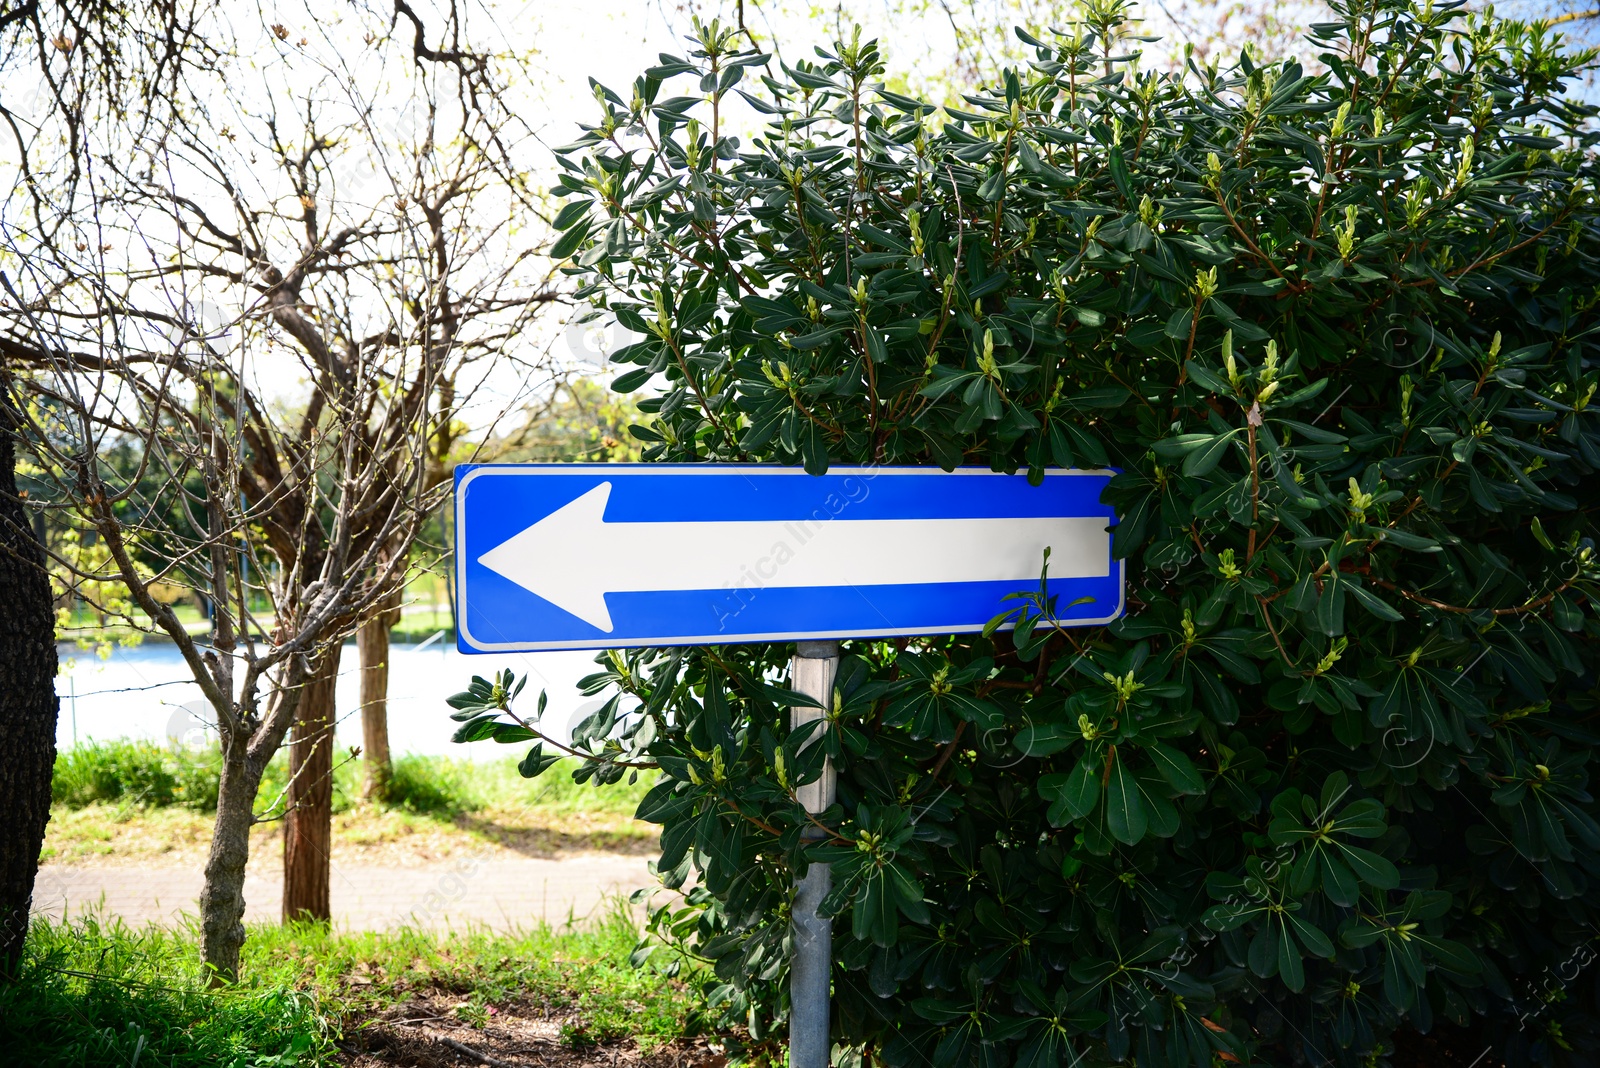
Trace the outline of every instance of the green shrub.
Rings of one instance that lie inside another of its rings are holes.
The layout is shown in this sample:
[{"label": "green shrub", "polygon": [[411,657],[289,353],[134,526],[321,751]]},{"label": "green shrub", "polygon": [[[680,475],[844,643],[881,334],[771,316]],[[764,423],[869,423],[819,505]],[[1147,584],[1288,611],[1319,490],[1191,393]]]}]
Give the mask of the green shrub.
[{"label": "green shrub", "polygon": [[151,805],[170,805],[176,789],[176,779],[171,770],[168,750],[150,743],[125,740],[107,742],[88,742],[57,754],[53,771],[52,794],[54,801],[75,808],[98,802],[128,801]]},{"label": "green shrub", "polygon": [[[364,773],[360,757],[352,758],[348,749],[336,747],[333,756],[333,786],[330,809],[335,814],[347,812],[358,803],[362,795]],[[288,749],[286,745],[274,754],[263,774],[257,797],[256,810],[258,815],[269,813],[281,814],[289,778]]]},{"label": "green shrub", "polygon": [[[783,1019],[787,908],[794,874],[816,860],[835,865],[835,1037],[891,1065],[1473,1064],[1488,1049],[1513,1064],[1590,1064],[1600,1057],[1600,987],[1591,961],[1600,913],[1600,827],[1590,790],[1600,647],[1594,538],[1600,458],[1595,109],[1559,95],[1589,61],[1542,30],[1408,0],[1341,0],[1308,37],[1322,67],[1190,64],[1180,78],[1140,67],[1121,3],[1096,0],[1083,23],[1037,47],[1036,62],[946,112],[877,87],[877,46],[854,41],[761,82],[770,127],[747,143],[719,129],[720,101],[765,61],[713,23],[686,60],[666,57],[623,95],[598,89],[602,120],[563,153],[559,246],[587,295],[641,334],[615,389],[666,377],[653,424],[633,429],[651,460],[981,465],[1041,477],[1045,467],[1113,466],[1114,553],[1127,561],[1127,614],[1107,628],[1060,627],[1047,591],[1013,603],[1011,632],[849,643],[821,743],[803,758],[776,689],[792,649],[778,645],[641,651],[604,657],[586,689],[616,696],[574,735],[597,782],[656,764],[666,775],[639,810],[663,828],[660,867],[670,886],[700,872],[687,912],[657,918],[715,961],[719,998],[760,1037]],[[815,775],[822,747],[841,768],[826,841],[807,845],[793,785]],[[493,713],[512,702],[509,675],[457,699],[467,738],[527,736]]]},{"label": "green shrub", "polygon": [[120,739],[106,742],[90,741],[58,753],[53,772],[52,791],[53,801],[76,809],[98,802],[126,804],[150,807],[180,805],[202,811],[215,811],[221,760],[215,749],[195,751],[138,740]]}]

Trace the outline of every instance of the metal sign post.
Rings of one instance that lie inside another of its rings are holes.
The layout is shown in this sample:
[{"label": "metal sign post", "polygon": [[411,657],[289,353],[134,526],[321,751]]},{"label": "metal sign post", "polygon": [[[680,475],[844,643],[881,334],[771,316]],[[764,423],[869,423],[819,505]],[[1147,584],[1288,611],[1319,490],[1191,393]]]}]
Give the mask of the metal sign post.
[{"label": "metal sign post", "polygon": [[[797,885],[791,913],[793,950],[790,965],[790,1033],[789,1068],[828,1068],[831,1050],[830,1017],[831,987],[831,920],[817,914],[821,904],[831,889],[831,865],[813,862]],[[833,703],[832,693],[839,662],[838,641],[801,641],[792,660],[791,684],[794,691],[817,700],[823,707],[795,707],[791,709],[791,731],[826,716]],[[798,788],[797,795],[807,812],[816,815],[824,811],[835,801],[836,773],[829,759],[818,781]]]}]

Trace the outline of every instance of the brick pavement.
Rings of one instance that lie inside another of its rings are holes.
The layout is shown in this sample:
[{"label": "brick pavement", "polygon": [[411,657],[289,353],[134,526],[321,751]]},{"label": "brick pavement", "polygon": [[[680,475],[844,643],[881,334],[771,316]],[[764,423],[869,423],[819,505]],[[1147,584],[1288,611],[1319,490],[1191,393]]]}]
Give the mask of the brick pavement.
[{"label": "brick pavement", "polygon": [[[654,883],[644,857],[591,853],[553,859],[514,857],[496,853],[404,866],[336,862],[332,873],[331,906],[336,926],[351,930],[382,930],[406,924],[434,928],[485,925],[502,930],[544,921],[554,924],[589,918],[604,910],[609,900]],[[40,869],[34,897],[34,913],[54,918],[98,908],[104,917],[119,917],[130,924],[173,923],[186,913],[194,915],[202,881],[201,870],[160,866],[48,864]],[[281,872],[274,867],[251,865],[245,884],[246,922],[276,921],[280,917]]]}]

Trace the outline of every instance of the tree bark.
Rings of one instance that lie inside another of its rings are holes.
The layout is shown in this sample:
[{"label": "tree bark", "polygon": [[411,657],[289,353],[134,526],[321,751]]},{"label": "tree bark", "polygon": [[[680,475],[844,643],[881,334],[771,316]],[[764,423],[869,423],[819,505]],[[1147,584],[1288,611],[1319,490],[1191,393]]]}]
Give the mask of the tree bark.
[{"label": "tree bark", "polygon": [[210,971],[213,986],[232,981],[237,978],[240,952],[245,939],[243,891],[254,805],[263,769],[246,756],[248,738],[225,738],[217,808],[200,900],[203,958]]},{"label": "tree bark", "polygon": [[9,383],[0,378],[0,484],[0,636],[0,979],[13,977],[21,960],[38,863],[50,808],[58,706],[53,684],[57,669],[53,607],[43,551],[26,516],[15,482],[15,420],[9,397]]},{"label": "tree bark", "polygon": [[367,620],[357,633],[361,670],[361,702],[365,777],[362,797],[369,802],[386,798],[392,768],[387,719],[387,694],[389,674],[390,632],[400,618],[400,592],[396,591],[385,603],[382,609]]},{"label": "tree bark", "polygon": [[290,782],[284,841],[283,921],[331,921],[329,891],[330,879],[333,742],[335,718],[335,690],[342,648],[336,643],[329,646],[305,686],[298,705],[290,750]]}]

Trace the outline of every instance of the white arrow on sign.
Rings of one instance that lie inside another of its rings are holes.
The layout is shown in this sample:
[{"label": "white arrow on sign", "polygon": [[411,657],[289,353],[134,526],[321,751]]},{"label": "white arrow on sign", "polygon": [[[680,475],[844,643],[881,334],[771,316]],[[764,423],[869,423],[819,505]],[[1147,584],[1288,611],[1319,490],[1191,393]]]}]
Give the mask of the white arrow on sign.
[{"label": "white arrow on sign", "polygon": [[1111,566],[1108,525],[1104,517],[854,520],[605,522],[604,515],[612,484],[605,481],[477,558],[480,564],[606,633],[613,629],[605,593],[729,589],[754,582],[762,587],[864,586],[1036,580],[1049,546],[1051,577],[1084,578],[1107,576]]}]

